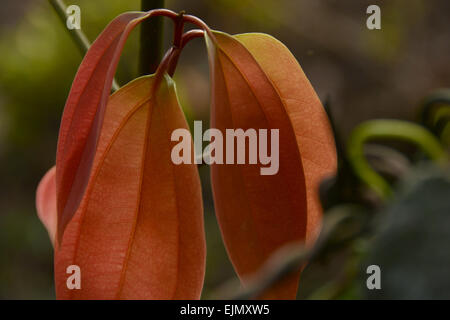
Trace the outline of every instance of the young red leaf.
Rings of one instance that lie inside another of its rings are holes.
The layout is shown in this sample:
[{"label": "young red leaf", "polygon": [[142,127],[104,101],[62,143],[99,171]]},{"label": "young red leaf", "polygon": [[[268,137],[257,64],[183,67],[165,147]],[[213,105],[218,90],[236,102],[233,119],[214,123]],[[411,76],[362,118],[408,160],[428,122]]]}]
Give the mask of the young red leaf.
[{"label": "young red leaf", "polygon": [[57,203],[58,213],[57,240],[60,240],[67,224],[71,219],[79,205],[88,181],[99,133],[103,120],[106,104],[109,97],[113,79],[124,44],[133,28],[143,20],[152,16],[152,12],[131,12],[120,15],[109,24],[92,45],[83,60],[74,79],[70,93],[65,106],[60,128],[57,151],[56,165]]},{"label": "young red leaf", "polygon": [[[261,175],[261,165],[213,164],[211,168],[212,183],[216,212],[228,253],[235,268],[245,285],[247,278],[258,270],[271,254],[288,243],[302,241],[308,244],[316,237],[320,223],[320,207],[317,194],[318,183],[323,176],[333,171],[336,165],[336,158],[333,138],[327,118],[318,98],[299,65],[288,49],[272,37],[256,34],[233,36],[214,31],[215,40],[206,36],[211,67],[212,91],[212,104],[211,127],[218,128],[224,133],[226,129],[279,129],[279,171],[274,175]],[[296,295],[300,272],[263,294],[263,298],[276,299],[293,299]]]},{"label": "young red leaf", "polygon": [[[307,240],[314,240],[318,235],[322,212],[318,192],[319,185],[323,178],[334,174],[337,168],[337,157],[333,134],[328,117],[322,105],[315,92],[296,59],[284,44],[267,34],[254,33],[236,35],[237,39],[246,47],[278,90],[295,131],[304,169],[306,187],[308,211],[307,230]],[[280,63],[274,63],[275,56]]]},{"label": "young red leaf", "polygon": [[[130,83],[111,96],[107,106],[88,185],[78,210],[67,226],[60,246],[55,253],[55,274],[57,297],[61,299],[199,299],[202,288],[205,264],[205,245],[203,225],[203,214],[200,181],[195,164],[174,165],[171,160],[171,135],[174,129],[188,128],[183,113],[178,104],[174,84],[168,76],[162,78],[159,87],[155,76],[140,78]],[[66,285],[67,278],[66,267],[77,264],[81,270],[81,290],[69,290]]]},{"label": "young red leaf", "polygon": [[57,218],[57,214],[56,187],[56,180],[55,178],[56,168],[52,167],[44,176],[41,180],[38,186],[36,194],[36,206],[39,218],[44,225],[49,235],[51,241],[53,245],[55,241]]}]

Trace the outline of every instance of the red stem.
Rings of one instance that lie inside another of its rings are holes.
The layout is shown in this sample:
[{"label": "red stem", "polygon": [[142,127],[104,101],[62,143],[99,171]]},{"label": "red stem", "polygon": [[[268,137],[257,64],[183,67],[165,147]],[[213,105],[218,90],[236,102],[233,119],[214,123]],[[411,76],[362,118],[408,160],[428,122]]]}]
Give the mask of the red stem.
[{"label": "red stem", "polygon": [[186,46],[187,43],[193,39],[204,36],[204,32],[203,30],[195,29],[196,30],[191,30],[183,34],[177,47],[180,50],[176,50],[173,54],[170,61],[167,69],[167,73],[168,73],[170,77],[173,77],[182,49]]},{"label": "red stem", "polygon": [[184,21],[187,22],[191,23],[197,26],[206,32],[207,32],[208,36],[214,41],[212,42],[216,42],[215,36],[213,34],[211,30],[207,24],[202,20],[197,17],[190,15],[183,15]]},{"label": "red stem", "polygon": [[171,19],[176,23],[177,20],[179,16],[180,15],[171,10],[167,9],[155,9],[147,12],[149,14],[153,16],[163,16],[167,17]]},{"label": "red stem", "polygon": [[[148,11],[148,13],[154,16],[164,16],[172,19],[176,25],[176,26],[180,26],[182,29],[184,22],[188,22],[197,26],[201,29],[207,32],[210,37],[214,39],[214,35],[213,35],[211,30],[207,24],[199,18],[192,15],[188,15],[184,14],[184,10],[178,14],[171,10],[167,9],[156,9],[154,10]],[[182,23],[180,23],[180,20],[182,20]]]},{"label": "red stem", "polygon": [[158,68],[155,73],[155,86],[153,87],[155,91],[156,91],[163,77],[166,72],[171,76],[169,72],[172,68],[172,62],[175,58],[177,61],[181,50],[181,48],[173,46],[166,52],[166,53],[158,67]]},{"label": "red stem", "polygon": [[184,11],[181,11],[178,15],[176,21],[175,20],[174,38],[173,45],[176,47],[181,47],[182,35],[183,35],[184,27],[184,20],[183,15],[184,17]]},{"label": "red stem", "polygon": [[[185,15],[183,11],[178,14],[171,10],[165,9],[156,9],[148,12],[149,15],[154,16],[164,16],[170,18],[175,24],[173,44],[160,63],[156,71],[156,80],[157,82],[161,81],[163,74],[166,72],[172,77],[175,71],[181,51],[190,40],[203,36],[205,31],[214,43],[216,39],[208,25],[200,19],[191,15]],[[186,22],[194,24],[203,30],[194,29],[183,34],[184,26]],[[158,82],[155,87],[159,86]]]},{"label": "red stem", "polygon": [[183,34],[182,38],[181,47],[182,48],[184,48],[186,44],[192,40],[192,39],[202,37],[204,36],[204,30],[194,29],[195,30],[191,30]]}]

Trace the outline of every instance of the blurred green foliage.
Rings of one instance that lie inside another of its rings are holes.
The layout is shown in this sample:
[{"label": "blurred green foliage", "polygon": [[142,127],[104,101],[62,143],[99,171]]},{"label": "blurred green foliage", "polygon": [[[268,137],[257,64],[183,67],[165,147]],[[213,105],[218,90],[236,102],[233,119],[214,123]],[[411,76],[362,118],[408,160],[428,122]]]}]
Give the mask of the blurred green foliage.
[{"label": "blurred green foliage", "polygon": [[[380,212],[376,222],[378,224],[377,233],[364,260],[364,265],[377,264],[381,269],[382,279],[381,290],[368,290],[361,285],[364,297],[375,299],[450,299],[450,214],[450,202],[447,198],[450,194],[450,170],[431,166],[420,166],[411,172],[402,182],[395,200],[384,212]],[[359,283],[364,284],[365,280]]]}]

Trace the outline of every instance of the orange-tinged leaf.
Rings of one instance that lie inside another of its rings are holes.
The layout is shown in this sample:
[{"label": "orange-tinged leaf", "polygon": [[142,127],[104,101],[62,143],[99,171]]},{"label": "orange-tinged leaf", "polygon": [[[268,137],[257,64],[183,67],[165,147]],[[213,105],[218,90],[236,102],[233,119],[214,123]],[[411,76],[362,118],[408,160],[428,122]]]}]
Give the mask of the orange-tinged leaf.
[{"label": "orange-tinged leaf", "polygon": [[[306,241],[313,240],[317,237],[322,216],[322,210],[318,194],[319,185],[323,178],[334,174],[337,168],[336,148],[332,131],[327,114],[315,92],[296,59],[286,47],[281,42],[269,35],[257,33],[235,35],[237,39],[247,48],[272,82],[278,91],[294,128],[305,174],[308,210],[307,233]],[[274,57],[277,58],[274,64]]]},{"label": "orange-tinged leaf", "polygon": [[[211,165],[212,183],[216,212],[228,253],[235,268],[244,284],[276,250],[289,243],[302,241],[308,244],[314,239],[320,224],[320,206],[317,195],[317,184],[321,177],[334,169],[336,158],[333,140],[328,121],[317,96],[295,59],[285,47],[271,37],[254,34],[242,35],[234,37],[220,32],[214,32],[215,39],[206,38],[210,60],[212,85],[212,104],[211,127],[218,128],[224,133],[226,129],[279,129],[279,172],[274,175],[260,175],[260,165],[244,164]],[[261,298],[278,299],[293,299],[296,295],[300,272],[267,291]]]},{"label": "orange-tinged leaf", "polygon": [[80,65],[65,106],[59,133],[56,162],[57,206],[58,210],[57,233],[57,240],[60,240],[67,224],[71,219],[80,203],[88,181],[96,146],[104,115],[105,107],[109,97],[113,79],[124,44],[133,28],[143,20],[152,16],[151,12],[129,12],[120,15],[109,24],[92,45]]},{"label": "orange-tinged leaf", "polygon": [[36,194],[36,206],[39,218],[44,225],[49,235],[51,241],[54,246],[56,231],[57,216],[56,201],[56,180],[55,178],[56,168],[52,167],[44,176],[41,180],[38,186]]},{"label": "orange-tinged leaf", "polygon": [[[158,87],[154,76],[136,79],[112,95],[108,103],[88,185],[80,205],[73,218],[68,224],[60,246],[55,253],[55,274],[57,297],[61,299],[196,299],[200,297],[205,267],[205,245],[203,225],[203,214],[200,181],[195,164],[174,165],[171,160],[171,132],[179,128],[188,128],[176,96],[174,84],[168,76],[163,77]],[[70,265],[78,265],[81,270],[81,290],[68,290],[66,286],[66,268]]]}]

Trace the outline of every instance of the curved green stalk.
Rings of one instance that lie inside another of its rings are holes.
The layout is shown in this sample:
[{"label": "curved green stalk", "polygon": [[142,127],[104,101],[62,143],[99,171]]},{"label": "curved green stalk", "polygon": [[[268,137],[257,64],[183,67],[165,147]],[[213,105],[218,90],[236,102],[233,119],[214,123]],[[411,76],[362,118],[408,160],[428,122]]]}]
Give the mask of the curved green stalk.
[{"label": "curved green stalk", "polygon": [[447,119],[450,115],[450,104],[440,107],[438,110],[437,109],[433,116],[433,124],[436,124],[439,120],[440,119],[446,117]]},{"label": "curved green stalk", "polygon": [[444,144],[448,145],[450,139],[448,136],[448,131],[450,115],[450,89],[441,89],[437,90],[425,97],[422,103],[421,112],[421,120],[423,124],[429,128],[438,136]]},{"label": "curved green stalk", "polygon": [[421,111],[421,119],[423,124],[427,125],[432,120],[435,109],[442,105],[450,105],[450,89],[439,89],[430,94],[424,98],[422,102]]},{"label": "curved green stalk", "polygon": [[368,140],[379,139],[402,140],[415,144],[433,160],[439,162],[447,161],[447,155],[437,139],[427,130],[421,126],[413,123],[399,120],[389,120],[381,119],[368,121],[361,124],[354,129],[348,141],[347,150],[348,159],[356,175],[383,199],[390,197],[392,193],[391,187],[377,172],[372,169],[364,155],[364,145]]},{"label": "curved green stalk", "polygon": [[433,116],[433,127],[435,134],[439,136],[440,139],[443,144],[449,146],[450,136],[449,132],[450,128],[450,104],[446,104],[448,105],[444,105],[437,110],[436,111]]}]

